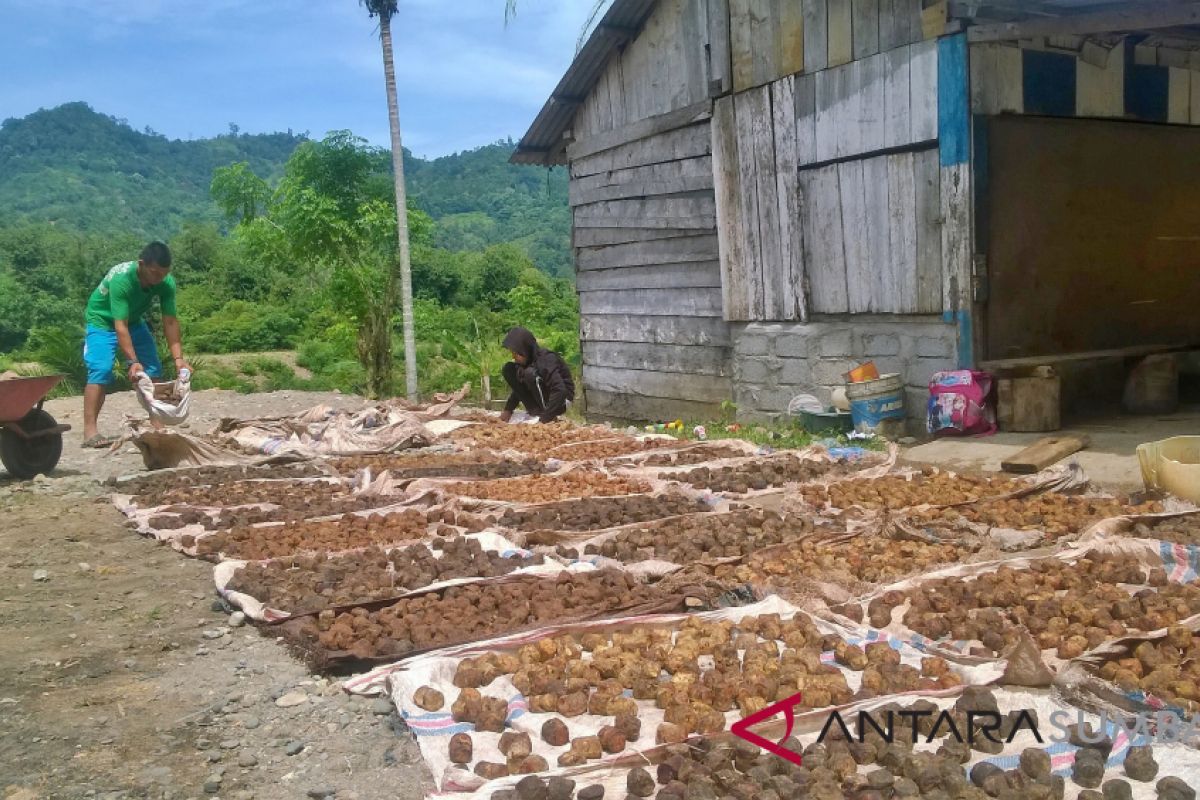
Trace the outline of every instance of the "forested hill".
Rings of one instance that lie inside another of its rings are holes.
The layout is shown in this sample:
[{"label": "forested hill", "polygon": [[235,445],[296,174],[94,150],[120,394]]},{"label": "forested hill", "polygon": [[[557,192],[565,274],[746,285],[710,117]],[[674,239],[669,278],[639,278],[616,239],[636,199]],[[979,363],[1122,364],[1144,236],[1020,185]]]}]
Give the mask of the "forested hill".
[{"label": "forested hill", "polygon": [[262,176],[278,177],[287,158],[303,137],[291,134],[227,135],[192,141],[171,140],[151,131],[138,132],[119,120],[96,112],[84,103],[69,103],[50,110],[39,110],[22,119],[7,119],[0,128],[0,216],[8,222],[48,222],[88,232],[131,232],[144,236],[168,236],[186,221],[217,221],[221,216],[208,195],[214,168],[245,160]]},{"label": "forested hill", "polygon": [[[151,130],[137,131],[123,121],[97,112],[78,101],[0,124],[0,218],[4,224],[45,223],[87,232],[122,233],[169,238],[188,221],[220,222],[220,213],[208,194],[214,169],[234,162],[247,161],[254,172],[272,182],[279,177],[289,155],[305,136],[291,133],[241,134],[235,131],[208,139],[172,140]],[[452,250],[477,250],[495,243],[514,242],[522,246],[538,266],[551,274],[569,275],[569,212],[566,201],[566,176],[564,170],[547,171],[507,164],[512,142],[496,144],[432,160],[416,159],[406,152],[406,169],[410,198],[435,219],[437,244]]]}]

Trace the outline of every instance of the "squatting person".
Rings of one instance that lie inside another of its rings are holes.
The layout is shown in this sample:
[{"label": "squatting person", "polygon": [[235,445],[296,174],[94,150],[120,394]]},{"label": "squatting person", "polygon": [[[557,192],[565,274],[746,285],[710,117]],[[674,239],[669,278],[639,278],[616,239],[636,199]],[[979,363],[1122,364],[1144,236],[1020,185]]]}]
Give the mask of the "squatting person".
[{"label": "squatting person", "polygon": [[502,374],[511,391],[501,416],[502,421],[509,421],[516,407],[523,404],[527,412],[543,423],[552,422],[564,413],[575,396],[575,389],[569,368],[559,354],[539,346],[533,334],[522,326],[510,329],[503,341],[503,347],[511,351],[513,360],[502,367]]},{"label": "squatting person", "polygon": [[165,243],[154,241],[143,248],[138,259],[113,266],[90,296],[85,312],[86,334],[83,353],[88,375],[84,395],[84,447],[107,447],[115,441],[112,437],[100,436],[97,431],[98,417],[104,402],[106,387],[114,381],[114,360],[120,354],[132,383],[143,372],[154,379],[162,378],[162,368],[153,336],[143,317],[156,296],[159,300],[163,330],[177,369],[191,369],[183,356],[179,324],[176,313],[176,283],[170,274],[171,254]]}]

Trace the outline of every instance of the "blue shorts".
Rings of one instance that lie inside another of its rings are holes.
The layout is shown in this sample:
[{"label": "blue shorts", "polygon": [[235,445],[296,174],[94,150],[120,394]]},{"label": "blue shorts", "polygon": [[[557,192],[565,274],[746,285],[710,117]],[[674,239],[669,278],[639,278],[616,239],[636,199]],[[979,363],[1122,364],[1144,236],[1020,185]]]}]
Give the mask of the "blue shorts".
[{"label": "blue shorts", "polygon": [[[116,331],[87,325],[83,354],[84,360],[87,370],[87,384],[109,385],[114,381],[114,363],[119,351]],[[162,377],[162,368],[154,338],[145,322],[143,321],[129,328],[133,345],[140,364],[151,378],[158,379]],[[122,364],[126,363],[123,353],[121,354]]]}]

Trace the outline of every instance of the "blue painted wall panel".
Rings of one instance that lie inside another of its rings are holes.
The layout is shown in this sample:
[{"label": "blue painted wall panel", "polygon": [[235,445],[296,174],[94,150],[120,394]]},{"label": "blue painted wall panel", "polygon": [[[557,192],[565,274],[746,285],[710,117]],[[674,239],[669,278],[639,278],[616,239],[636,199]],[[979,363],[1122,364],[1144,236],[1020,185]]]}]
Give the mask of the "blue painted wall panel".
[{"label": "blue painted wall panel", "polygon": [[967,162],[970,154],[968,81],[969,77],[967,41],[964,33],[938,39],[938,131],[941,166],[950,166]]}]

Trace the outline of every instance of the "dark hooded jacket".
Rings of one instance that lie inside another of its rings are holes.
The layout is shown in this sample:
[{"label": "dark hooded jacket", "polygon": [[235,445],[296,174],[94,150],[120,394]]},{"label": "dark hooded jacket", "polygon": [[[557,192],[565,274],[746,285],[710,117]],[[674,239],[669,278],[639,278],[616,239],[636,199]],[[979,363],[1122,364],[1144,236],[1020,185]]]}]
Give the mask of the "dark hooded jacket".
[{"label": "dark hooded jacket", "polygon": [[[510,330],[503,341],[503,347],[526,357],[526,365],[516,365],[516,379],[527,389],[532,397],[540,399],[542,408],[539,418],[541,422],[550,422],[565,413],[568,402],[575,399],[575,387],[569,368],[563,359],[556,353],[539,346],[533,334],[523,327],[516,327]],[[517,392],[512,392],[504,408],[509,412],[513,412],[522,401]]]}]

